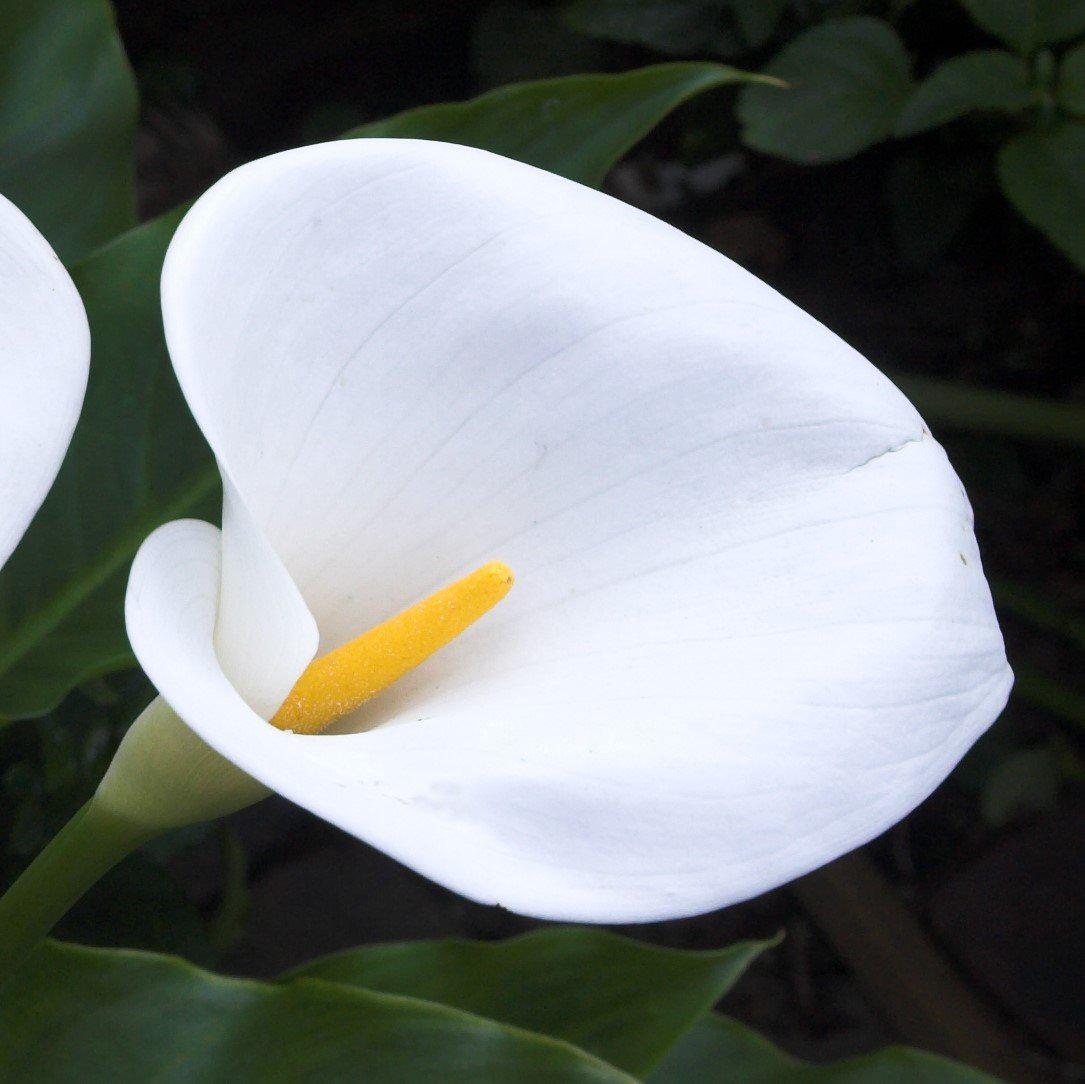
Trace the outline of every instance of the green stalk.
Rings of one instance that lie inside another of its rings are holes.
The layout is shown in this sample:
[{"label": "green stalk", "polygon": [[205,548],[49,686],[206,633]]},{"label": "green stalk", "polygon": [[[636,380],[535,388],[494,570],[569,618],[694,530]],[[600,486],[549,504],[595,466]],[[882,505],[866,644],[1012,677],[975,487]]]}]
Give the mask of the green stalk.
[{"label": "green stalk", "polygon": [[142,711],[127,732],[94,796],[71,820],[0,899],[0,986],[76,901],[111,868],[141,844],[171,829],[226,815],[266,797],[269,791],[206,745],[159,697]]},{"label": "green stalk", "polygon": [[1045,442],[1057,442],[1085,448],[1085,407],[1079,404],[1023,395],[903,373],[887,372],[888,376],[915,404],[937,433],[940,429],[968,431]]},{"label": "green stalk", "polygon": [[116,815],[93,798],[78,811],[61,831],[45,848],[0,899],[0,986],[77,900],[108,871],[152,835],[146,829]]}]

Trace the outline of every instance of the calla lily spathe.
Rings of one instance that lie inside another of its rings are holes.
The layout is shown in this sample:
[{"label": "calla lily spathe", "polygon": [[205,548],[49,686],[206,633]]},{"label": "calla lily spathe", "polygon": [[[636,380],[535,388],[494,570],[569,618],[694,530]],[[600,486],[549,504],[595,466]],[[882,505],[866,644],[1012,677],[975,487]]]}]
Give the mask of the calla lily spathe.
[{"label": "calla lily spathe", "polygon": [[68,446],[82,404],[87,378],[90,350],[89,328],[82,302],[71,279],[45,239],[14,205],[0,196],[0,567],[7,561],[52,484]]},{"label": "calla lily spathe", "polygon": [[[424,141],[361,140],[314,146],[269,157],[234,171],[199,200],[179,227],[163,271],[163,312],[171,357],[189,405],[219,461],[226,491],[223,532],[194,521],[171,523],[148,538],[133,567],[126,618],[135,654],[170,706],[209,747],[258,781],[464,895],[542,917],[633,922],[696,913],[748,897],[819,865],[882,832],[930,793],[1003,707],[1011,681],[962,486],[918,414],[890,382],[836,336],[731,261],[651,217],[580,185],[478,150]],[[331,649],[490,558],[502,558],[518,575],[510,598],[447,648],[325,736],[280,732],[266,723],[316,653]]]}]

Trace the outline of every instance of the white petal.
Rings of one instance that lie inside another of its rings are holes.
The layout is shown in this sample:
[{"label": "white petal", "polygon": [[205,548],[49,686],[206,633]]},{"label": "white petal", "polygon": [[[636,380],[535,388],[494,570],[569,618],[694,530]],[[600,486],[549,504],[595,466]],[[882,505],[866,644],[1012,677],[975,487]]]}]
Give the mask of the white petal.
[{"label": "white petal", "polygon": [[316,624],[294,583],[253,519],[227,473],[223,470],[224,492],[220,582],[215,627],[215,644],[220,665],[239,694],[254,711],[265,719],[271,718],[317,651],[318,635]]},{"label": "white petal", "polygon": [[89,332],[82,302],[68,274],[43,237],[16,207],[0,196],[0,566],[7,560],[52,484],[69,443],[81,406],[86,385],[90,348]]},{"label": "white petal", "polygon": [[[162,290],[169,348],[192,409],[266,539],[300,589],[329,648],[488,558],[505,559],[519,576],[513,594],[479,625],[364,711],[355,727],[394,722],[365,733],[308,738],[260,732],[250,712],[244,741],[226,735],[224,677],[196,704],[165,669],[152,635],[133,635],[137,653],[168,700],[205,740],[266,784],[462,893],[536,915],[626,921],[690,913],[747,897],[824,862],[884,829],[929,793],[1004,704],[1010,679],[960,484],[911,405],[855,351],[734,264],[654,219],[580,186],[476,150],[410,141],[356,141],[281,154],[235,171],[198,202],[181,227],[168,258]],[[204,644],[197,669],[212,673],[213,652]]]}]

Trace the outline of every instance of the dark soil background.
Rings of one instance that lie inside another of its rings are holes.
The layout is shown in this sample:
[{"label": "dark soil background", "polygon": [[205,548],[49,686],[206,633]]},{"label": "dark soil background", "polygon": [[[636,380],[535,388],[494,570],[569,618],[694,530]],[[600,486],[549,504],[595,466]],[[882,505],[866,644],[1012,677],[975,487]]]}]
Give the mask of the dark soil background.
[{"label": "dark soil background", "polygon": [[[989,1065],[1016,1079],[1085,1080],[1085,819],[1080,652],[1045,614],[1050,601],[1072,613],[1085,601],[1081,456],[1073,448],[964,433],[935,425],[972,497],[987,569],[1000,594],[1010,657],[1023,682],[1003,717],[943,787],[905,822],[860,852],[785,889],[701,918],[622,930],[642,939],[700,949],[785,931],[784,943],[763,957],[722,1006],[795,1053],[821,1061],[900,1040]],[[890,198],[905,152],[892,145],[837,166],[801,168],[742,150],[727,92],[684,107],[613,172],[607,190],[650,209],[744,263],[885,368],[1080,402],[1084,277],[1008,209],[994,187],[975,186],[960,201],[960,228],[939,245],[945,218],[895,209]],[[139,172],[142,213],[151,216],[197,194],[227,168],[262,153],[335,135],[349,126],[417,104],[467,97],[502,81],[580,70],[619,70],[660,59],[648,52],[540,33],[519,41],[509,6],[454,0],[438,3],[194,0],[182,5],[120,0],[119,23],[144,96]],[[283,801],[273,799],[173,848],[169,867],[219,950],[218,967],[241,975],[270,975],[315,955],[365,941],[443,936],[504,937],[533,927],[528,920],[463,901]],[[952,3],[914,3],[908,26],[917,53],[934,57],[970,47],[974,33]],[[107,880],[69,921],[68,932],[90,936],[111,890]],[[961,153],[984,153],[982,142],[962,144]],[[1032,601],[1042,616],[1022,619]]]}]

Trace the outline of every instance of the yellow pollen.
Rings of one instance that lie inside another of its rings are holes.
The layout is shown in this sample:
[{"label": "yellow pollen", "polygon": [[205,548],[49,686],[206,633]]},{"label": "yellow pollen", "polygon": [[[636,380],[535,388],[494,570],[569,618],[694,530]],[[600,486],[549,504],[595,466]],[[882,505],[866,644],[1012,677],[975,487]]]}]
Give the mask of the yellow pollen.
[{"label": "yellow pollen", "polygon": [[270,723],[277,728],[305,734],[315,734],[354,710],[445,646],[504,598],[513,584],[513,573],[504,563],[493,561],[309,664]]}]

